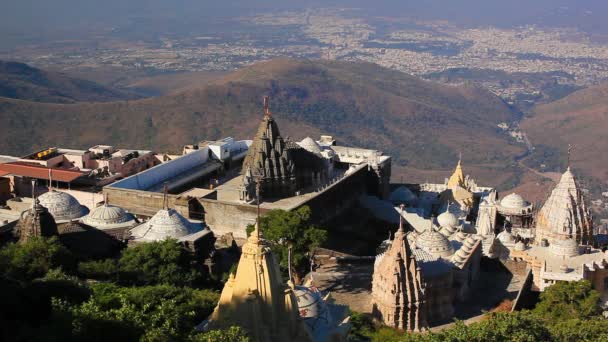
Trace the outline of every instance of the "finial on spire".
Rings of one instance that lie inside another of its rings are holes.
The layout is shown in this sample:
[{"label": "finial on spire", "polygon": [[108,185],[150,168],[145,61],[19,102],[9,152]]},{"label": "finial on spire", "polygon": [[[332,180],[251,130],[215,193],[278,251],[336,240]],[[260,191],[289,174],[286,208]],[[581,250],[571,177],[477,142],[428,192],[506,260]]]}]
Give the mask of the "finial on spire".
[{"label": "finial on spire", "polygon": [[404,206],[402,203],[400,206],[400,210],[399,214],[400,218],[399,223],[399,231],[401,232],[405,231],[403,229],[403,212]]},{"label": "finial on spire", "polygon": [[269,108],[269,96],[264,96],[263,100],[264,106],[264,112],[266,117],[270,117],[271,116]]},{"label": "finial on spire", "polygon": [[163,187],[163,208],[164,210],[168,210],[168,186],[166,182],[165,183]]},{"label": "finial on spire", "polygon": [[460,150],[459,155],[459,162],[458,162],[460,165],[462,158],[462,153]]}]

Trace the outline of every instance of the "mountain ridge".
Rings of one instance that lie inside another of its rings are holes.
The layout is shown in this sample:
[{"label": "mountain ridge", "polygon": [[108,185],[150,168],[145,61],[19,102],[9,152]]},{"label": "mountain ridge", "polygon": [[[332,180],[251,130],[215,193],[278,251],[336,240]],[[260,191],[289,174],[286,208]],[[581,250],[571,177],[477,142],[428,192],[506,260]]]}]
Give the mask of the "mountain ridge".
[{"label": "mountain ridge", "polygon": [[55,72],[38,69],[23,63],[8,61],[0,61],[0,97],[19,99],[39,102],[58,103],[93,102],[101,102],[132,99],[136,97],[117,90],[112,89],[94,82],[86,80],[71,77],[59,72]]},{"label": "mountain ridge", "polygon": [[201,86],[164,96],[138,100],[98,103],[49,104],[0,98],[0,147],[5,153],[22,154],[36,148],[54,145],[84,148],[101,142],[128,147],[179,151],[182,145],[203,139],[215,139],[227,136],[250,139],[262,117],[261,96],[271,96],[271,111],[276,118],[283,135],[299,140],[307,136],[315,137],[322,133],[334,135],[341,144],[379,149],[393,156],[395,167],[408,166],[420,169],[450,169],[462,151],[466,163],[490,165],[501,170],[525,149],[497,129],[497,123],[516,120],[519,114],[497,97],[485,90],[471,86],[454,87],[436,84],[372,64],[315,60],[278,59],[252,65]]}]

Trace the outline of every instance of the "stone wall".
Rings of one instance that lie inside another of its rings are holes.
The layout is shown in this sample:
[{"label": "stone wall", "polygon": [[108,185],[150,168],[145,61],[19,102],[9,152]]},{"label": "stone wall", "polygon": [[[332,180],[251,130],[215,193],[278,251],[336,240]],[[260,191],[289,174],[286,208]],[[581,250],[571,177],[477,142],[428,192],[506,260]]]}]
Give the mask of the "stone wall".
[{"label": "stone wall", "polygon": [[[236,239],[246,239],[246,228],[248,224],[254,223],[257,217],[257,207],[253,205],[232,203],[202,198],[197,199],[203,207],[205,223],[209,226],[216,236],[220,236],[231,232]],[[269,210],[266,209],[259,209],[262,215]]]},{"label": "stone wall", "polygon": [[[102,192],[107,196],[108,204],[118,206],[136,215],[150,217],[163,208],[163,201],[164,193],[149,192],[145,191],[105,187]],[[189,201],[194,200],[186,196],[174,195],[168,194],[168,207],[174,209],[187,218],[191,218],[191,214],[189,208]]]}]

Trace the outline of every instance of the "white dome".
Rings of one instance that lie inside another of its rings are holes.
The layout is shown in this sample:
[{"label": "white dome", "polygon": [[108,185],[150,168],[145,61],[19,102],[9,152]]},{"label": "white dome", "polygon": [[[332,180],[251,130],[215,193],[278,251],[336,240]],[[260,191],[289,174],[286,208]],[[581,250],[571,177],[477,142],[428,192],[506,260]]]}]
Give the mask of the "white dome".
[{"label": "white dome", "polygon": [[457,217],[452,213],[448,211],[446,211],[437,216],[437,221],[441,228],[442,227],[449,227],[451,228],[456,227],[459,225],[459,221]]},{"label": "white dome", "polygon": [[80,218],[88,213],[88,209],[80,204],[74,197],[67,193],[54,190],[42,194],[38,198],[41,205],[48,209],[49,212],[54,218],[57,223],[62,223]]},{"label": "white dome", "polygon": [[109,205],[103,205],[94,209],[86,216],[82,218],[82,222],[90,226],[100,229],[105,229],[127,227],[134,225],[136,222],[133,216],[120,207]]},{"label": "white dome", "polygon": [[438,232],[433,229],[429,229],[424,232],[417,237],[416,242],[416,247],[421,249],[430,254],[436,256],[445,257],[449,256],[453,254],[453,249],[450,242],[445,236]]},{"label": "white dome", "polygon": [[298,143],[299,146],[312,153],[319,154],[321,153],[321,149],[318,143],[311,138],[307,137]]},{"label": "white dome", "polygon": [[553,253],[558,256],[570,257],[579,255],[580,253],[578,244],[575,240],[571,238],[565,239],[557,239],[552,241],[549,247]]},{"label": "white dome", "polygon": [[418,199],[416,195],[408,188],[404,186],[401,186],[396,189],[390,194],[389,199],[391,202],[400,204],[401,203],[410,203],[415,201]]},{"label": "white dome", "polygon": [[508,195],[501,200],[500,205],[503,207],[511,209],[523,209],[529,206],[529,203],[526,201],[519,195],[515,193],[510,193],[512,194]]},{"label": "white dome", "polygon": [[497,237],[500,242],[504,245],[510,245],[514,243],[515,241],[514,237],[506,230],[504,230],[500,233],[499,233]]},{"label": "white dome", "polygon": [[131,230],[131,234],[136,240],[153,241],[160,241],[169,238],[179,238],[196,232],[202,229],[201,225],[190,222],[175,210],[173,209],[162,209],[157,212],[150,220],[139,226],[138,226]]},{"label": "white dome", "polygon": [[522,241],[520,241],[515,244],[515,250],[520,251],[524,251],[526,248],[526,246],[524,242]]}]

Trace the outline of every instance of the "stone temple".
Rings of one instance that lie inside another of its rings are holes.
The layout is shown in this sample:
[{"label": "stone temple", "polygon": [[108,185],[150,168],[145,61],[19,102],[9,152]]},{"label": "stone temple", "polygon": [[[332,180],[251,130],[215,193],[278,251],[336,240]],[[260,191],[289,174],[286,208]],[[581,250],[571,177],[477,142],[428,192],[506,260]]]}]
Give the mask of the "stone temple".
[{"label": "stone temple", "polygon": [[574,281],[584,279],[590,280],[595,289],[602,293],[603,301],[608,301],[608,255],[601,250],[594,248],[594,239],[592,227],[592,217],[582,190],[572,170],[568,167],[539,211],[517,194],[510,194],[499,201],[495,193],[490,193],[481,200],[477,223],[483,222],[485,238],[492,237],[493,245],[488,256],[515,263],[524,264],[531,274],[533,279],[532,288],[541,291],[558,281]]},{"label": "stone temple", "polygon": [[424,282],[422,274],[415,257],[409,246],[403,226],[402,218],[399,227],[387,250],[375,257],[372,287],[372,314],[387,325],[400,329],[411,331],[419,331],[427,328],[426,316],[427,312]]}]

